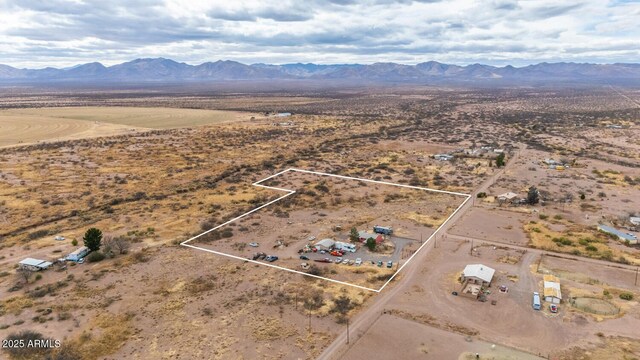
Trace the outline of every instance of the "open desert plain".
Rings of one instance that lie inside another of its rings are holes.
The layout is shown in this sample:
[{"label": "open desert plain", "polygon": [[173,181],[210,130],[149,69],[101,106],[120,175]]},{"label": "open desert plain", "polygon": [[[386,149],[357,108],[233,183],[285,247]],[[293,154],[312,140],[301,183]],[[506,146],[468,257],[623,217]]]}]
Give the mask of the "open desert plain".
[{"label": "open desert plain", "polygon": [[[25,337],[60,340],[59,347],[2,350],[2,359],[631,359],[640,358],[640,286],[638,282],[640,197],[640,91],[631,87],[598,86],[522,88],[467,88],[409,85],[272,91],[189,88],[174,92],[83,90],[66,91],[5,89],[0,99],[0,334],[3,339]],[[101,247],[80,261],[64,261],[81,246],[90,227],[102,231]],[[53,263],[43,271],[28,271],[18,264],[27,257]],[[537,309],[533,293],[539,293]]]}]

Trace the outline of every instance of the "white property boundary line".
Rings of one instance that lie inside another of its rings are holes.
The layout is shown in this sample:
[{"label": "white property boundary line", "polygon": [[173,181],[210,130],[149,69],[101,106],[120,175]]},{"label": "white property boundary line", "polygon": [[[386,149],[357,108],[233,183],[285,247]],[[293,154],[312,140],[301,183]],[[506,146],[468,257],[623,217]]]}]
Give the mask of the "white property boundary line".
[{"label": "white property boundary line", "polygon": [[[394,183],[346,176],[292,168],[288,168],[252,184],[252,185],[268,189],[287,192],[286,194],[258,207],[191,238],[181,243],[180,245],[187,247],[212,253],[240,260],[291,272],[337,283],[379,293],[392,281],[395,277],[416,255],[424,247],[425,247],[438,232],[466,203],[471,198],[470,194],[461,193]],[[296,191],[282,188],[261,185],[261,183],[268,180],[281,175],[289,171],[354,180],[414,189],[465,197],[466,198],[414,253],[402,265],[379,289],[374,289],[333,279],[306,273],[300,271],[262,262],[201,247],[188,244],[190,242],[206,234],[268,206],[285,198],[297,192]]]}]

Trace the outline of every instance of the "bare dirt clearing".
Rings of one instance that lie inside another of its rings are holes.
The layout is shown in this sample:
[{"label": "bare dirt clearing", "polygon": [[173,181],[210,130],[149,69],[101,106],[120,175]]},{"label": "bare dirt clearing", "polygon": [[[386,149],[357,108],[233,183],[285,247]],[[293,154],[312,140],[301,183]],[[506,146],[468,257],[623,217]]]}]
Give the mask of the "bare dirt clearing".
[{"label": "bare dirt clearing", "polygon": [[65,140],[124,134],[135,130],[176,128],[200,126],[249,120],[257,115],[252,113],[228,111],[191,109],[127,107],[54,107],[50,108],[12,109],[0,111],[0,147],[46,140]]}]

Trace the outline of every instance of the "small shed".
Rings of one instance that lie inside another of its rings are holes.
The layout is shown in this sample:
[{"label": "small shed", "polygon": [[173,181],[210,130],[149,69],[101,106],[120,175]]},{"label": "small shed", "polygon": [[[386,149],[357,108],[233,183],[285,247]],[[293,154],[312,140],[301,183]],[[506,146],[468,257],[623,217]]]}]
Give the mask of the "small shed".
[{"label": "small shed", "polygon": [[31,258],[25,258],[25,259],[19,262],[19,268],[28,270],[33,271],[37,271],[44,270],[48,268],[52,265],[52,262]]},{"label": "small shed", "polygon": [[544,275],[543,280],[544,286],[544,290],[543,292],[544,296],[544,300],[551,303],[558,304],[561,302],[562,298],[559,279],[552,275]]},{"label": "small shed", "polygon": [[462,283],[471,283],[480,285],[485,286],[489,286],[495,273],[495,269],[489,267],[481,264],[470,264],[465,267],[462,273],[461,277]]},{"label": "small shed", "polygon": [[317,242],[315,245],[316,248],[321,249],[327,250],[331,248],[335,245],[335,241],[331,239],[327,238],[326,238]]}]

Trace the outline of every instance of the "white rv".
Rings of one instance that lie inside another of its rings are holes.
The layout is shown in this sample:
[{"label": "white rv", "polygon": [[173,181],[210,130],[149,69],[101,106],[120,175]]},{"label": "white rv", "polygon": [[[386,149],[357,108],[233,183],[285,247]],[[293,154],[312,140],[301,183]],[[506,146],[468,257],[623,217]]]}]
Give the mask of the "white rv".
[{"label": "white rv", "polygon": [[336,242],[334,246],[335,249],[339,250],[352,252],[356,252],[356,246],[353,244],[341,242]]}]

